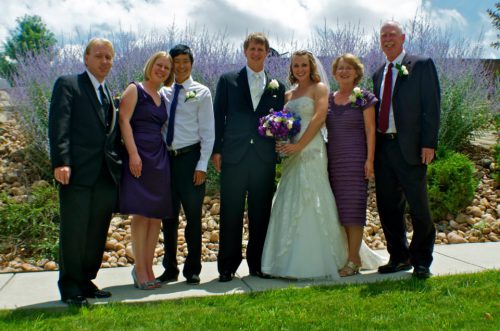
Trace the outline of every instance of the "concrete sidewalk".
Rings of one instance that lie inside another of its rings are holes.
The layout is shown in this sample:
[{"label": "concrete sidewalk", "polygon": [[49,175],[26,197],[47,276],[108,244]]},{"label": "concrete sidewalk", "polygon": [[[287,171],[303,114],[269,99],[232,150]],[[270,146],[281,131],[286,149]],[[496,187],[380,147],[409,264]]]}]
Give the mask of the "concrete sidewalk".
[{"label": "concrete sidewalk", "polygon": [[[200,285],[187,285],[182,277],[175,283],[164,284],[162,288],[149,291],[142,291],[134,288],[130,274],[132,267],[101,269],[95,282],[101,288],[112,292],[113,296],[108,299],[90,299],[90,303],[123,302],[140,302],[166,300],[179,298],[254,292],[278,288],[297,287],[305,287],[313,285],[328,284],[367,283],[385,280],[411,277],[411,271],[380,275],[375,270],[363,271],[360,275],[334,280],[291,281],[279,279],[264,279],[250,276],[244,260],[233,281],[224,283],[218,282],[218,275],[216,262],[203,263]],[[35,308],[50,308],[67,306],[60,301],[57,287],[58,271],[50,272],[15,273],[0,274],[0,309]],[[495,243],[483,243],[448,245],[436,245],[433,264],[431,270],[435,276],[483,271],[489,269],[500,269],[500,242]],[[154,271],[158,276],[164,269],[160,266],[156,266]],[[377,251],[382,255],[387,256],[387,251]]]}]

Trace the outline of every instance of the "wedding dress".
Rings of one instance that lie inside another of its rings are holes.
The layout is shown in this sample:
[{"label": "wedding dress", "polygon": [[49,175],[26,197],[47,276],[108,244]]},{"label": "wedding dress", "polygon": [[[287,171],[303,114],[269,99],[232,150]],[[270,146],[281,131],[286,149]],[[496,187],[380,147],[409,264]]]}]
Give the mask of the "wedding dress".
[{"label": "wedding dress", "polygon": [[[325,144],[322,136],[319,131],[312,140],[301,152],[288,156],[283,162],[281,179],[274,197],[270,221],[265,242],[262,260],[262,272],[277,277],[298,279],[315,278],[339,278],[338,269],[342,268],[347,262],[347,239],[344,229],[339,223],[336,203],[329,183],[327,169],[327,157]],[[314,113],[314,101],[306,95],[289,101],[286,106],[288,110],[301,116],[301,132],[291,140],[297,141],[306,129]],[[374,269],[385,262],[383,258],[370,250],[366,244],[362,243],[360,253],[364,269]]]}]

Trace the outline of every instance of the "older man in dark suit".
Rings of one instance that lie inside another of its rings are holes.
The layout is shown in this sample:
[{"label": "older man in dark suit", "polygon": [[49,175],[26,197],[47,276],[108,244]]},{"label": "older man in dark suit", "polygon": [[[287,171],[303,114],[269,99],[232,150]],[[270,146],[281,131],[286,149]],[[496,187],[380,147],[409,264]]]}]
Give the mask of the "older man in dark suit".
[{"label": "older man in dark suit", "polygon": [[[403,48],[405,37],[400,23],[390,21],[382,25],[380,32],[381,49],[386,55],[386,63],[377,70],[373,76],[374,90],[376,96],[381,100],[376,106],[377,116],[377,137],[375,161],[375,169],[377,204],[382,225],[387,242],[390,259],[389,264],[379,267],[379,273],[390,273],[414,268],[413,275],[418,278],[427,278],[431,276],[430,269],[435,236],[435,229],[431,218],[428,201],[426,173],[427,165],[433,160],[437,143],[440,112],[440,87],[434,62],[429,58],[407,54]],[[406,200],[409,204],[413,228],[413,235],[411,243],[408,248],[404,215]]]},{"label": "older man in dark suit", "polygon": [[269,51],[269,42],[263,33],[251,33],[244,42],[244,52],[248,64],[240,70],[222,75],[217,86],[214,103],[215,123],[215,142],[212,160],[217,170],[221,172],[221,195],[220,240],[218,259],[219,281],[226,282],[232,279],[242,260],[242,240],[243,216],[246,200],[248,205],[249,235],[246,256],[251,275],[265,277],[261,271],[261,258],[269,220],[274,188],[275,167],[277,158],[274,140],[259,136],[258,132],[259,118],[268,114],[271,109],[282,110],[284,103],[284,86],[276,81],[270,84],[271,79],[264,70],[264,64]]},{"label": "older man in dark suit", "polygon": [[119,137],[116,124],[117,115],[105,79],[113,64],[114,52],[112,44],[108,40],[95,38],[90,41],[85,51],[84,59],[86,71],[78,75],[62,76],[55,82],[49,113],[49,128],[50,154],[55,178],[60,184],[60,212],[61,216],[60,233],[60,272],[58,284],[62,301],[71,305],[88,305],[87,298],[105,298],[111,296],[111,292],[99,290],[92,281],[96,276],[100,267],[111,216],[116,207],[118,194],[117,185],[121,171],[121,160],[118,153]]}]

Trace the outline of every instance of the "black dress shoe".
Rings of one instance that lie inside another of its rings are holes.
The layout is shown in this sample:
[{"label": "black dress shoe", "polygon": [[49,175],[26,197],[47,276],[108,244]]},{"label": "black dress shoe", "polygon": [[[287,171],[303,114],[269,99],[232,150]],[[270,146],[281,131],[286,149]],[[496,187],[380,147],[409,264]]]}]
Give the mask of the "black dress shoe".
[{"label": "black dress shoe", "polygon": [[104,298],[108,298],[112,296],[111,292],[97,289],[93,289],[95,290],[92,290],[84,292],[84,297],[89,298],[95,298],[99,299]]},{"label": "black dress shoe", "polygon": [[253,276],[265,279],[269,279],[272,278],[270,275],[262,273],[261,271],[252,271],[254,270],[250,271],[250,275]]},{"label": "black dress shoe", "polygon": [[85,307],[89,306],[89,304],[87,300],[84,296],[79,296],[81,295],[67,298],[64,298],[61,300],[69,306],[74,307]]},{"label": "black dress shoe", "polygon": [[195,285],[200,284],[200,279],[199,275],[195,274],[192,275],[187,277],[186,278],[186,283],[189,284]]},{"label": "black dress shoe", "polygon": [[432,273],[431,273],[429,268],[424,266],[416,266],[413,271],[413,272],[412,276],[419,279],[426,279],[432,276]]},{"label": "black dress shoe", "polygon": [[178,271],[174,272],[169,272],[165,271],[162,275],[155,279],[163,283],[164,282],[174,282],[178,280],[178,276],[179,272]]},{"label": "black dress shoe", "polygon": [[378,268],[378,272],[382,274],[399,272],[400,271],[404,271],[409,270],[413,267],[412,266],[409,262],[409,261],[402,262],[398,262],[393,260],[389,260],[389,262],[385,265],[381,266]]},{"label": "black dress shoe", "polygon": [[219,282],[228,282],[232,280],[234,276],[234,273],[226,272],[219,274]]}]

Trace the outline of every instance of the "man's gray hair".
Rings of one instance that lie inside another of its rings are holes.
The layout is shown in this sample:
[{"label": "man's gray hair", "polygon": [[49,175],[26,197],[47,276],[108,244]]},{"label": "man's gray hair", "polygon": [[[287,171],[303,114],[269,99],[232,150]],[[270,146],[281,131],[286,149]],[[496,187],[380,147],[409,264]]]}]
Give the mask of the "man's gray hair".
[{"label": "man's gray hair", "polygon": [[400,34],[404,34],[403,28],[401,24],[399,22],[392,20],[387,20],[389,21],[385,21],[382,25],[381,28],[388,25],[396,27],[398,31]]}]

